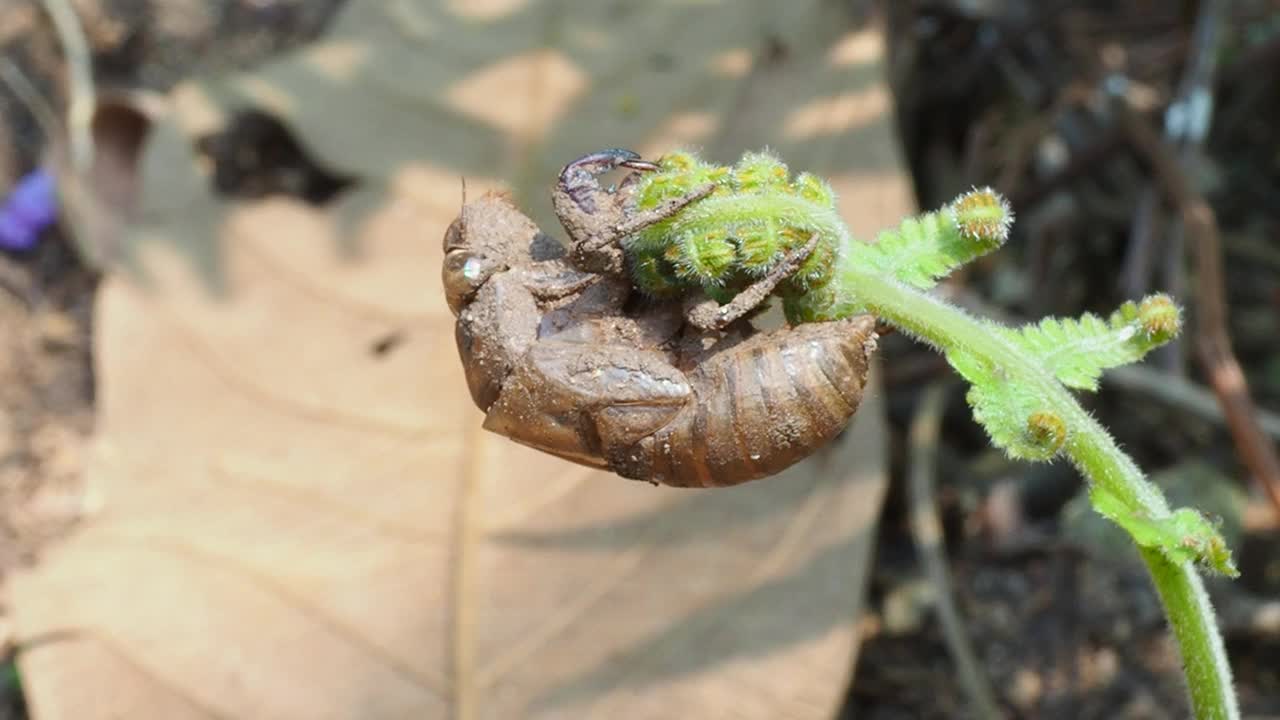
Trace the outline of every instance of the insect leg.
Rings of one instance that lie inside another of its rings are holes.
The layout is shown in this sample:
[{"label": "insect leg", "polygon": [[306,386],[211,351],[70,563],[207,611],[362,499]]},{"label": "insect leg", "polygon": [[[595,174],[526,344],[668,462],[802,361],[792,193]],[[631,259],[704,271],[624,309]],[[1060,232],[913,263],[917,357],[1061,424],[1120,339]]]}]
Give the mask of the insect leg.
[{"label": "insect leg", "polygon": [[525,285],[535,298],[543,302],[560,300],[579,293],[598,282],[602,278],[598,274],[582,272],[575,269],[562,262],[548,261],[525,276]]},{"label": "insect leg", "polygon": [[658,207],[638,212],[632,215],[628,219],[617,226],[615,237],[609,240],[615,240],[634,233],[644,228],[673,216],[689,205],[711,194],[715,188],[714,183],[706,183],[679,197],[668,200]]},{"label": "insect leg", "polygon": [[624,267],[621,240],[641,229],[671,217],[690,204],[709,195],[715,188],[714,184],[707,183],[679,197],[671,199],[658,207],[638,212],[614,226],[603,227],[577,244],[573,252],[580,265],[591,266],[582,259],[603,256],[611,259],[605,266],[620,271]]},{"label": "insect leg", "polygon": [[585,464],[614,467],[615,461],[629,456],[638,441],[669,422],[691,399],[692,391],[684,374],[670,364],[662,353],[655,350],[617,343],[606,333],[593,343],[538,340],[506,379],[499,397],[488,409],[484,427],[522,443]]},{"label": "insect leg", "polygon": [[588,154],[569,163],[562,169],[558,180],[559,188],[572,199],[583,212],[596,213],[595,195],[600,189],[596,176],[613,169],[621,167],[644,171],[651,171],[659,169],[656,164],[642,160],[641,156],[633,151],[617,148],[612,148]]}]

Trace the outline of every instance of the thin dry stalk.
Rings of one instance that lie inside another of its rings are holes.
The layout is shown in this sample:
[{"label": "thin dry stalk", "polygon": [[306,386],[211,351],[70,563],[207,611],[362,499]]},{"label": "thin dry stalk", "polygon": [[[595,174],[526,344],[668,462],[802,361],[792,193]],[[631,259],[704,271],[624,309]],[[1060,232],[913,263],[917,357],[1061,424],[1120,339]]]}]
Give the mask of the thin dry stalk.
[{"label": "thin dry stalk", "polygon": [[1259,425],[1257,410],[1251,398],[1245,376],[1232,350],[1228,328],[1220,233],[1213,210],[1193,186],[1173,150],[1144,119],[1129,111],[1121,111],[1121,123],[1129,141],[1150,166],[1158,186],[1175,208],[1192,242],[1197,273],[1196,292],[1196,351],[1220,403],[1241,459],[1280,512],[1280,462],[1273,446]]},{"label": "thin dry stalk", "polygon": [[941,522],[936,508],[934,479],[937,469],[938,442],[947,389],[945,383],[934,383],[927,388],[910,429],[910,460],[909,483],[912,534],[927,575],[935,590],[938,616],[948,650],[957,668],[959,678],[975,715],[984,720],[996,720],[1004,717],[968,638],[954,598],[954,592],[946,561]]}]

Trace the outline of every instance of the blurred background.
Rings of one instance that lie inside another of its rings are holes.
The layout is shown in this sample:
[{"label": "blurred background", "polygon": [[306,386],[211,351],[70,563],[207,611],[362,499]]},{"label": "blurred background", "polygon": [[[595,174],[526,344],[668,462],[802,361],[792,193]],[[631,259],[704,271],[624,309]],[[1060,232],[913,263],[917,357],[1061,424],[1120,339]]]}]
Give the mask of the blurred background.
[{"label": "blurred background", "polygon": [[[1188,309],[1183,339],[1140,365],[1112,373],[1084,401],[1171,498],[1217,517],[1243,572],[1238,581],[1209,580],[1247,718],[1280,717],[1280,75],[1280,2],[1257,0],[1178,2],[624,0],[3,0],[0,24],[0,720],[31,718],[1180,718],[1188,715],[1177,654],[1147,576],[1128,540],[1093,514],[1069,465],[1012,463],[990,448],[943,359],[895,334],[881,341],[880,366],[853,425],[828,449],[777,478],[712,492],[660,489],[567,465],[486,433],[466,391],[439,282],[440,238],[467,194],[503,188],[548,232],[561,236],[547,192],[565,161],[614,145],[652,156],[687,147],[723,163],[762,147],[833,182],[844,218],[862,239],[979,184],[1006,193],[1018,214],[1012,241],[940,290],[974,312],[1014,322],[1050,315],[1107,314],[1124,300],[1166,290]],[[932,517],[944,531],[936,543],[915,519]]]}]

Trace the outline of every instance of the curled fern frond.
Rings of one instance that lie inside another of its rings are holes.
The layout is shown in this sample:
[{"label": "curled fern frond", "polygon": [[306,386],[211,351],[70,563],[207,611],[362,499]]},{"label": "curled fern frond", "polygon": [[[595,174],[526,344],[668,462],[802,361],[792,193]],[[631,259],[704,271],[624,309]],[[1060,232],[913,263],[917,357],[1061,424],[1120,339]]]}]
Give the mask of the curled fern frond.
[{"label": "curled fern frond", "polygon": [[793,191],[800,195],[804,200],[826,207],[834,207],[836,202],[836,196],[832,187],[823,179],[811,173],[806,172],[798,175],[792,187]]},{"label": "curled fern frond", "polygon": [[694,282],[704,287],[720,286],[726,281],[737,259],[737,247],[723,228],[712,228],[700,233],[686,235],[680,244],[672,247],[679,249],[675,256],[676,269],[680,277]]},{"label": "curled fern frond", "polygon": [[875,244],[856,244],[850,251],[850,261],[920,289],[929,289],[956,268],[996,249],[1006,241],[1012,220],[1012,212],[1003,198],[990,189],[969,192],[945,208],[904,220],[897,229],[880,233]]},{"label": "curled fern frond", "polygon": [[1181,309],[1167,294],[1157,294],[1145,298],[1137,307],[1136,318],[1141,325],[1146,341],[1154,347],[1164,344],[1174,338],[1180,333],[1182,325]]},{"label": "curled fern frond", "polygon": [[1079,389],[1096,390],[1103,370],[1139,361],[1148,353],[1176,336],[1181,326],[1180,311],[1168,296],[1156,295],[1143,300],[1140,304],[1125,303],[1106,320],[1088,313],[1077,319],[1048,318],[1019,329],[998,328],[998,332],[1034,356],[1065,385]]},{"label": "curled fern frond", "polygon": [[1158,295],[1123,305],[1107,318],[1050,319],[1015,330],[977,319],[925,292],[956,268],[1001,246],[1007,239],[1014,214],[1002,197],[988,188],[974,189],[944,208],[906,220],[870,245],[854,241],[837,213],[833,189],[817,177],[804,173],[790,180],[785,165],[773,155],[753,152],[731,167],[709,165],[688,152],[662,158],[659,170],[640,181],[637,205],[652,208],[710,182],[715,191],[623,242],[639,288],[669,298],[697,288],[723,304],[816,234],[817,250],[775,290],[791,323],[834,320],[868,312],[941,350],[970,387],[967,397],[975,417],[996,445],[1013,458],[1046,461],[1063,455],[1088,478],[1093,507],[1129,532],[1141,549],[1182,646],[1198,717],[1238,718],[1229,670],[1208,600],[1190,563],[1217,574],[1237,575],[1229,549],[1213,523],[1192,509],[1170,510],[1163,497],[1094,418],[1081,408],[1067,388],[1096,390],[1103,370],[1134,361],[1179,334],[1181,312],[1168,296]]},{"label": "curled fern frond", "polygon": [[[775,291],[785,300],[806,294],[829,283],[848,237],[835,210],[836,195],[828,183],[807,172],[792,179],[784,162],[768,152],[747,153],[733,167],[708,164],[691,153],[680,152],[659,159],[659,171],[644,176],[636,190],[636,208],[650,209],[709,182],[715,185],[713,193],[672,218],[642,230],[624,241],[632,264],[644,271],[632,273],[638,288],[652,295],[668,297],[681,291],[701,290],[714,297],[724,296],[725,291],[741,287],[770,271],[789,253],[805,245],[816,232],[818,244],[794,274]],[[677,286],[672,287],[665,277],[651,275],[652,263],[641,259],[649,255],[667,260],[675,270]],[[816,314],[790,316],[793,322],[810,321]]]},{"label": "curled fern frond", "polygon": [[1165,516],[1153,517],[1148,514],[1131,512],[1117,497],[1095,484],[1090,493],[1090,500],[1096,510],[1128,531],[1138,545],[1157,550],[1174,563],[1192,562],[1208,572],[1229,577],[1238,577],[1239,571],[1216,524],[1197,511],[1187,508],[1180,508]]},{"label": "curled fern frond", "polygon": [[1029,442],[1040,448],[1050,456],[1056,455],[1066,443],[1068,431],[1066,424],[1062,417],[1048,410],[1039,410],[1031,413],[1027,421],[1027,438]]},{"label": "curled fern frond", "polygon": [[733,183],[738,191],[747,193],[766,192],[787,188],[789,175],[787,166],[777,157],[765,152],[751,152],[745,154],[732,170]]},{"label": "curled fern frond", "polygon": [[782,256],[779,252],[778,239],[780,230],[773,219],[767,218],[758,223],[747,224],[734,228],[732,235],[737,239],[739,261],[743,269],[752,276],[760,276],[765,274],[781,260]]},{"label": "curled fern frond", "polygon": [[1002,245],[1008,238],[1013,221],[1013,213],[1007,201],[990,187],[973,190],[961,196],[950,205],[949,210],[957,227],[963,236],[981,250],[979,254],[993,251]]},{"label": "curled fern frond", "polygon": [[682,290],[681,281],[676,272],[674,266],[657,252],[651,251],[633,254],[628,260],[633,284],[649,296],[658,299],[678,297]]}]

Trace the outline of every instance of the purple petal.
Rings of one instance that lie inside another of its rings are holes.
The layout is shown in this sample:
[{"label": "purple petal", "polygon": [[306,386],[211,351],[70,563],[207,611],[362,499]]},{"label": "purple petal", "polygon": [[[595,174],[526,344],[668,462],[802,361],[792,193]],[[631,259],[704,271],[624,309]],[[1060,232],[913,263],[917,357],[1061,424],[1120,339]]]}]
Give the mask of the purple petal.
[{"label": "purple petal", "polygon": [[0,208],[0,247],[10,250],[27,250],[35,245],[41,232],[51,225],[56,220],[58,213],[58,202],[56,180],[52,174],[44,169],[38,169],[21,178]]}]

